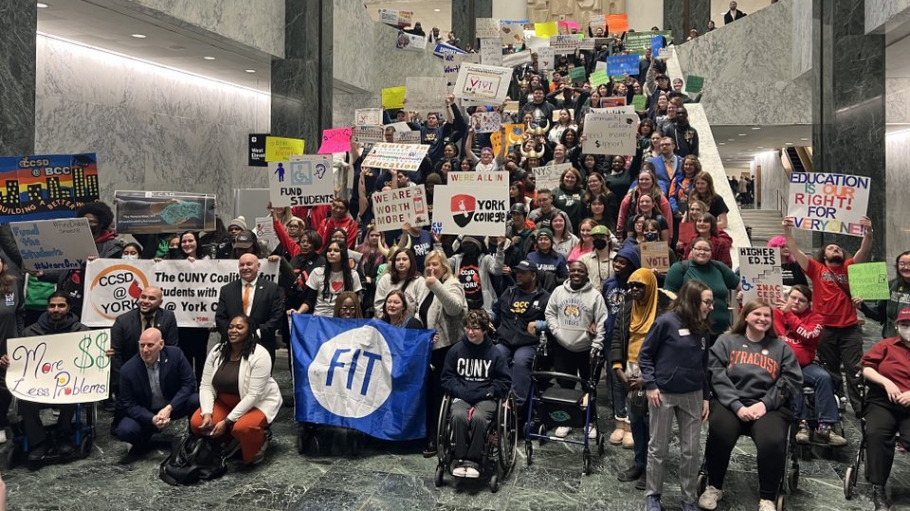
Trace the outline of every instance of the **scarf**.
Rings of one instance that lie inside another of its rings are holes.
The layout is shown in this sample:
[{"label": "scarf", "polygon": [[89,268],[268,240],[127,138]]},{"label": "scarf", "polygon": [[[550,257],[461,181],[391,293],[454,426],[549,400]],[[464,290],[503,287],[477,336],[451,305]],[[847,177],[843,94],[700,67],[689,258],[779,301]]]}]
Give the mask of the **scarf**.
[{"label": "scarf", "polygon": [[637,300],[633,300],[629,334],[629,361],[636,362],[641,347],[656,318],[657,313],[658,293],[657,280],[652,270],[643,268],[635,271],[628,279],[628,283],[636,282],[645,284],[644,295],[646,300],[642,304]]}]

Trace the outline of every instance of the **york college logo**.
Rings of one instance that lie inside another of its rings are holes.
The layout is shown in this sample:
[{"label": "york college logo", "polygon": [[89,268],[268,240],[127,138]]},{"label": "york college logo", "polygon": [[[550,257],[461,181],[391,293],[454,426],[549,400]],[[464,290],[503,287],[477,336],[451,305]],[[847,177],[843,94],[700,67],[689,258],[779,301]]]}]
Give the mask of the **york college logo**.
[{"label": "york college logo", "polygon": [[476,199],[472,196],[463,194],[460,194],[452,196],[450,204],[451,211],[455,224],[462,228],[466,227],[471,221],[476,208]]},{"label": "york college logo", "polygon": [[93,308],[98,314],[106,319],[113,321],[121,314],[133,309],[143,289],[149,286],[149,281],[145,274],[135,267],[127,264],[116,264],[103,269],[92,281],[87,295]]}]

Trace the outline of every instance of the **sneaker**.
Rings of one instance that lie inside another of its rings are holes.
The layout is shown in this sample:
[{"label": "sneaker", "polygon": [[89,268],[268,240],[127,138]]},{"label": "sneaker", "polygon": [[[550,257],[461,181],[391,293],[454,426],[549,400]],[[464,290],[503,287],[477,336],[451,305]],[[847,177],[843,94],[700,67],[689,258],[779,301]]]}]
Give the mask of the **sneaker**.
[{"label": "sneaker", "polygon": [[558,438],[565,438],[571,433],[572,429],[571,427],[561,426],[562,427],[557,427],[554,434]]},{"label": "sneaker", "polygon": [[829,440],[831,429],[830,425],[822,423],[820,423],[817,427],[815,431],[816,442],[817,441],[821,443],[827,443]]},{"label": "sneaker", "polygon": [[433,457],[437,455],[437,446],[435,440],[431,440],[427,442],[427,443],[423,451],[423,457],[428,458]]},{"label": "sneaker", "polygon": [[256,465],[260,463],[264,460],[266,452],[268,448],[269,442],[264,442],[263,444],[252,460],[251,465]]},{"label": "sneaker", "polygon": [[465,473],[464,478],[475,479],[480,477],[480,473],[477,464],[472,462],[465,462],[464,467]]},{"label": "sneaker", "polygon": [[759,506],[759,511],[777,511],[776,505],[774,501],[765,499],[760,499]]},{"label": "sneaker", "polygon": [[7,440],[7,435],[5,427],[4,429],[0,429],[0,444],[6,443],[8,439]]},{"label": "sneaker", "polygon": [[629,482],[634,481],[642,477],[645,469],[634,464],[624,471],[621,472],[617,475],[617,479],[622,482]]},{"label": "sneaker", "polygon": [[661,504],[660,495],[650,495],[646,497],[646,508],[645,506],[646,511],[662,511],[663,509]]},{"label": "sneaker", "polygon": [[722,500],[723,494],[722,490],[718,489],[713,486],[709,485],[698,499],[698,507],[705,510],[711,511],[717,508],[717,503]]},{"label": "sneaker", "polygon": [[40,461],[46,456],[48,448],[45,442],[36,446],[28,452],[27,460],[31,462],[35,462]]},{"label": "sneaker", "polygon": [[828,442],[830,446],[835,447],[841,447],[847,445],[847,440],[842,436],[838,434],[832,429],[829,433]]},{"label": "sneaker", "polygon": [[596,440],[598,437],[598,431],[596,426],[590,426],[588,432],[588,439],[592,440]]},{"label": "sneaker", "polygon": [[810,444],[810,434],[808,426],[805,422],[801,422],[797,433],[795,438],[797,443],[802,444]]},{"label": "sneaker", "polygon": [[462,478],[466,477],[466,468],[462,462],[458,462],[455,467],[452,471],[452,475],[455,477]]},{"label": "sneaker", "polygon": [[611,434],[608,440],[610,444],[618,446],[621,445],[623,437],[625,433],[625,422],[617,419],[615,428]]}]

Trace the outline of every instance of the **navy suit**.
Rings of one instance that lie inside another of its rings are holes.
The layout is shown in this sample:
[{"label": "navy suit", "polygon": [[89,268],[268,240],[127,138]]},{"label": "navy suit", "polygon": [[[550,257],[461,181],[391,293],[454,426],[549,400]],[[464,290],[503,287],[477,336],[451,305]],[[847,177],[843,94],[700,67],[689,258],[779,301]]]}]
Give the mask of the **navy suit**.
[{"label": "navy suit", "polygon": [[[260,344],[269,352],[274,366],[276,345],[276,331],[282,322],[287,322],[284,294],[277,284],[266,279],[260,274],[258,278],[249,316],[255,323],[260,332]],[[226,336],[230,321],[235,317],[244,313],[242,298],[243,294],[242,285],[246,283],[240,279],[227,284],[220,289],[219,300],[215,318],[217,329],[222,336]]]},{"label": "navy suit", "polygon": [[[123,365],[139,352],[138,344],[139,338],[144,330],[141,314],[138,307],[117,317],[111,329],[111,348],[115,351],[112,360],[112,380],[115,385],[120,381],[120,372]],[[179,343],[177,321],[174,313],[159,307],[154,313],[152,326],[160,331],[166,345],[176,347]]]},{"label": "navy suit", "polygon": [[[118,439],[135,445],[147,442],[158,429],[152,422],[152,418],[161,410],[152,409],[152,394],[146,365],[140,356],[134,356],[122,366],[120,374],[120,390],[117,396],[116,424],[115,435]],[[159,362],[159,381],[163,397],[172,407],[171,419],[177,419],[191,415],[199,406],[199,400],[195,385],[196,379],[192,368],[179,347],[165,346],[160,353]]]}]

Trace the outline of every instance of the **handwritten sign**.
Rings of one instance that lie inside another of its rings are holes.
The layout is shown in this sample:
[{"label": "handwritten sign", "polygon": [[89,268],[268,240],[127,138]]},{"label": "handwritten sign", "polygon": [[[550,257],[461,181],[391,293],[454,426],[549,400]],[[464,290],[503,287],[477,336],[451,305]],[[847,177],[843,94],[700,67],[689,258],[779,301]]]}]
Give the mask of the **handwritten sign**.
[{"label": "handwritten sign", "polygon": [[391,109],[400,109],[404,107],[404,103],[406,91],[404,86],[397,87],[385,88],[381,90],[381,101],[382,107],[388,110]]},{"label": "handwritten sign", "polygon": [[888,270],[886,262],[870,262],[872,263],[853,264],[847,267],[850,290],[850,295],[854,298],[860,298],[864,300],[886,300],[890,298],[890,290],[888,282]]},{"label": "handwritten sign", "polygon": [[521,143],[524,135],[525,125],[516,123],[508,123],[503,125],[505,128],[506,141],[503,141],[502,133],[498,131],[491,134],[490,139],[491,146],[494,154],[499,154],[503,143],[505,142],[508,146],[519,144]]},{"label": "handwritten sign", "polygon": [[583,144],[583,153],[588,154],[621,155],[634,155],[637,148],[637,136],[639,121],[637,114],[608,114],[590,113],[585,116],[585,132],[587,136]]},{"label": "handwritten sign", "polygon": [[501,22],[500,27],[500,32],[502,44],[506,46],[511,45],[515,46],[523,44],[524,40],[524,36],[523,25],[519,23],[511,23]]},{"label": "handwritten sign", "polygon": [[316,154],[324,154],[343,153],[349,151],[353,129],[352,127],[327,129],[323,131],[322,144]]},{"label": "handwritten sign", "polygon": [[605,70],[598,70],[590,75],[590,81],[592,86],[596,87],[609,83],[609,78]]},{"label": "handwritten sign", "polygon": [[381,142],[384,141],[384,128],[381,126],[355,126],[352,133],[352,141],[360,144]]},{"label": "handwritten sign", "polygon": [[99,199],[99,181],[97,159],[94,153],[62,155],[34,155],[11,157],[0,157],[0,183],[4,184],[4,189],[0,194],[0,222],[53,219],[75,216],[76,210],[85,204]]},{"label": "handwritten sign", "polygon": [[407,33],[402,31],[399,31],[396,41],[396,48],[403,51],[422,52],[426,52],[427,41],[426,37]]},{"label": "handwritten sign", "polygon": [[320,155],[298,156],[287,162],[271,162],[269,166],[270,199],[273,207],[286,207],[324,205],[331,204],[334,197],[334,178],[330,156]]},{"label": "handwritten sign", "polygon": [[53,335],[8,339],[7,346],[10,362],[6,375],[6,385],[13,396],[25,401],[47,404],[70,404],[102,401],[108,398],[111,360],[104,354],[110,345],[110,329],[92,331],[76,332]]},{"label": "handwritten sign", "polygon": [[80,269],[89,256],[97,257],[98,253],[87,218],[72,218],[68,219],[16,222],[11,222],[10,227],[26,268],[32,270],[40,271]]},{"label": "handwritten sign", "polygon": [[394,142],[401,144],[420,144],[421,133],[418,131],[396,131],[394,135]]},{"label": "handwritten sign", "polygon": [[602,32],[606,25],[606,20],[605,15],[597,15],[591,16],[589,22],[589,26],[592,32],[596,34],[598,27]]},{"label": "handwritten sign", "polygon": [[656,241],[652,242],[643,242],[639,244],[641,256],[641,263],[643,268],[653,269],[659,272],[665,273],[669,270],[670,264],[670,257],[667,243],[663,241]]},{"label": "handwritten sign", "polygon": [[445,107],[445,101],[448,94],[448,88],[445,77],[408,77],[406,80],[406,99],[405,103],[408,111],[424,112],[441,112]]},{"label": "handwritten sign", "polygon": [[557,55],[564,54],[574,53],[578,46],[583,36],[582,34],[571,34],[569,35],[559,35],[551,36],[550,41],[550,46]]},{"label": "handwritten sign", "polygon": [[375,192],[372,196],[374,219],[376,229],[381,232],[402,229],[402,225],[407,223],[417,227],[429,225],[429,213],[424,185],[420,185]]},{"label": "handwritten sign", "polygon": [[550,47],[544,47],[537,50],[538,57],[538,65],[541,71],[550,71],[554,70],[555,62],[555,50]]},{"label": "handwritten sign", "polygon": [[577,66],[569,69],[569,79],[572,84],[579,84],[583,83],[586,79],[586,72],[585,67]]},{"label": "handwritten sign", "polygon": [[564,164],[548,165],[532,168],[532,172],[536,180],[536,189],[548,189],[553,190],[559,187],[562,173],[567,169],[572,167],[572,163],[562,163]]},{"label": "handwritten sign", "polygon": [[645,95],[641,94],[633,95],[633,104],[635,111],[642,111],[646,110],[646,103],[647,99]]},{"label": "handwritten sign", "polygon": [[483,104],[498,105],[502,104],[505,100],[512,75],[512,69],[510,68],[463,63],[460,70],[454,89],[455,96],[462,99],[475,100]]},{"label": "handwritten sign", "polygon": [[476,26],[475,35],[477,39],[500,39],[501,37],[499,20],[492,18],[477,18],[475,28]]},{"label": "handwritten sign", "polygon": [[376,143],[362,163],[362,167],[393,169],[408,171],[417,171],[429,149],[429,145],[388,143],[383,142],[381,143]]},{"label": "handwritten sign", "polygon": [[474,128],[477,133],[492,133],[498,131],[501,126],[501,115],[497,112],[475,112],[471,117],[471,122]]},{"label": "handwritten sign", "polygon": [[447,86],[453,85],[457,79],[457,76],[460,69],[460,62],[457,62],[457,58],[458,54],[447,54],[442,56],[443,62],[443,70],[445,77]]},{"label": "handwritten sign", "polygon": [[370,108],[368,109],[359,109],[355,110],[354,126],[382,126],[382,109],[376,108]]},{"label": "handwritten sign", "polygon": [[782,280],[780,248],[758,247],[738,247],[742,291],[744,303],[753,300],[759,300],[775,307],[779,301],[784,300],[784,290]]},{"label": "handwritten sign", "polygon": [[606,15],[606,21],[609,33],[619,33],[628,32],[629,28],[628,16],[625,12],[621,14],[614,14]]},{"label": "handwritten sign", "polygon": [[607,57],[607,72],[610,76],[629,75],[639,75],[639,64],[640,56],[636,54],[632,54],[630,55],[626,55]]},{"label": "handwritten sign", "polygon": [[448,173],[447,179],[449,184],[453,184],[469,186],[496,187],[500,187],[500,191],[504,186],[507,194],[509,182],[509,172],[505,171],[477,172],[470,172],[454,171]]},{"label": "handwritten sign", "polygon": [[437,185],[434,189],[433,222],[440,222],[442,234],[456,234],[486,236],[504,236],[506,223],[509,218],[509,205],[507,184],[503,193],[503,187],[483,187],[459,185]]},{"label": "handwritten sign", "polygon": [[653,39],[660,36],[662,40],[672,39],[672,31],[660,31],[656,32],[648,31],[646,32],[627,33],[625,37],[624,44],[626,50],[642,55],[646,53],[647,50],[652,48],[654,43]]},{"label": "handwritten sign", "polygon": [[485,65],[496,66],[503,66],[503,60],[502,45],[500,39],[480,39],[480,45],[481,63]]},{"label": "handwritten sign", "polygon": [[119,233],[152,234],[193,230],[201,231],[214,229],[216,221],[215,208],[216,196],[212,194],[197,194],[184,192],[150,191],[126,191],[118,190],[114,192],[115,212],[115,222]]},{"label": "handwritten sign", "polygon": [[265,156],[266,162],[287,161],[291,155],[300,155],[304,154],[305,146],[305,141],[301,139],[295,139],[291,138],[266,136],[266,149]]},{"label": "handwritten sign", "polygon": [[799,229],[844,234],[854,236],[864,236],[864,226],[860,223],[867,210],[871,178],[853,175],[813,172],[793,172],[790,176],[789,203],[789,215],[793,217],[795,226]]}]

